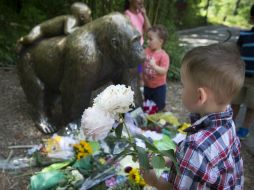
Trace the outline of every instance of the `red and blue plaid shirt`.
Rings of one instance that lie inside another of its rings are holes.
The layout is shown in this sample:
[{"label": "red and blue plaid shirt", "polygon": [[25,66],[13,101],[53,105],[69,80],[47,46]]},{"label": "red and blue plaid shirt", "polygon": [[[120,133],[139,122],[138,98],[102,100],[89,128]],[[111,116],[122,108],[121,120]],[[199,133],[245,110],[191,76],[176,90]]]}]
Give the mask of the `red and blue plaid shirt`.
[{"label": "red and blue plaid shirt", "polygon": [[196,115],[191,118],[193,123],[191,127],[186,130],[188,134],[185,140],[179,143],[176,152],[176,156],[180,169],[181,174],[177,175],[173,170],[170,175],[170,180],[173,184],[174,189],[179,190],[202,190],[206,189],[227,190],[238,190],[243,189],[243,162],[240,153],[240,141],[236,135],[234,123],[232,119],[232,110],[229,106],[225,112],[210,114],[201,118]]}]

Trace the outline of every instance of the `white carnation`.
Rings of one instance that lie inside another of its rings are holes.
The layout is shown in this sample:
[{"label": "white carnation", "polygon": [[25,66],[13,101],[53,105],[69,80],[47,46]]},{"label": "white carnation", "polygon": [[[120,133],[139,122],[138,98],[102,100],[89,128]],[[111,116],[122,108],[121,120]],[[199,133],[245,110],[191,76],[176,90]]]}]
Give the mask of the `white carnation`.
[{"label": "white carnation", "polygon": [[120,113],[125,113],[131,110],[130,107],[131,106],[133,105],[134,107],[134,93],[131,89],[130,87],[126,87],[125,85],[112,85],[108,87],[94,99],[94,103],[93,106],[98,107],[103,110],[115,116],[119,114]]},{"label": "white carnation", "polygon": [[103,110],[102,110],[97,107],[91,107],[87,109],[86,109],[83,114],[82,116],[81,123],[81,128],[82,128],[85,135],[89,140],[101,140],[105,139],[111,129],[112,129],[112,125],[114,124],[114,120],[111,115]]}]

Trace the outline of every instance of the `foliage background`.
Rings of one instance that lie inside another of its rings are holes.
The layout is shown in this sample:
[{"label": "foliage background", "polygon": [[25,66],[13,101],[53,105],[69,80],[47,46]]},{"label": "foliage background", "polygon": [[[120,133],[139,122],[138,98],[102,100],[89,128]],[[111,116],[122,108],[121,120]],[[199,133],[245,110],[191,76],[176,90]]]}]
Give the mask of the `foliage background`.
[{"label": "foliage background", "polygon": [[[171,60],[171,68],[169,74],[169,78],[178,78],[180,61],[184,52],[183,48],[179,47],[179,40],[176,31],[179,30],[209,24],[223,24],[232,26],[251,27],[248,25],[249,9],[254,0],[146,0],[145,5],[148,16],[152,24],[162,24],[167,27],[169,34],[169,38],[168,42],[165,46],[166,51],[170,54]],[[18,38],[29,32],[32,27],[47,19],[60,15],[69,13],[69,7],[75,0],[59,0],[55,1],[49,0],[0,0],[0,67],[8,67],[15,66],[16,62],[15,48],[15,44]],[[89,5],[92,10],[92,15],[94,19],[114,11],[124,12],[124,0],[78,0]]]}]

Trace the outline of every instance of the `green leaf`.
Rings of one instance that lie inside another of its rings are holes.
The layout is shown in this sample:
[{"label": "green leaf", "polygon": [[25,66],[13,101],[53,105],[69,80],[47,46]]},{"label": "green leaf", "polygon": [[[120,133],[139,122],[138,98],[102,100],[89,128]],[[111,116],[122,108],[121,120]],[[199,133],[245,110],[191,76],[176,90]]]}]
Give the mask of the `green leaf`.
[{"label": "green leaf", "polygon": [[158,153],[158,148],[157,150],[156,146],[153,146],[155,145],[151,143],[145,136],[138,134],[136,135],[135,136],[135,137],[140,139],[144,141],[146,145],[146,147],[150,150],[155,153]]},{"label": "green leaf", "polygon": [[58,170],[66,167],[70,165],[73,161],[74,160],[67,160],[69,161],[65,161],[60,163],[56,163],[49,166],[43,169],[41,172],[47,172],[55,170]]},{"label": "green leaf", "polygon": [[118,139],[119,138],[120,139],[122,135],[123,128],[123,124],[118,124],[120,125],[116,127],[115,132],[115,133]]},{"label": "green leaf", "polygon": [[95,154],[100,151],[100,144],[99,143],[95,141],[93,141],[89,142],[89,143],[92,148],[92,152],[93,150],[92,154]]},{"label": "green leaf", "polygon": [[138,158],[137,159],[137,155],[132,155],[132,160],[134,163],[137,162]]},{"label": "green leaf", "polygon": [[169,136],[165,135],[162,136],[164,137],[160,140],[154,141],[154,144],[158,150],[162,151],[163,150],[171,150],[171,149],[175,150],[176,147],[174,142],[173,142]]},{"label": "green leaf", "polygon": [[149,168],[149,162],[147,153],[144,148],[138,147],[136,147],[136,149],[138,153],[139,165],[140,163],[140,168],[148,170]]},{"label": "green leaf", "polygon": [[153,167],[154,168],[158,169],[165,168],[165,161],[163,157],[159,155],[153,155],[151,162],[151,163]]},{"label": "green leaf", "polygon": [[170,149],[172,150],[162,151],[161,150],[162,155],[170,158],[170,160],[174,163],[177,173],[180,174],[180,170],[175,156],[174,151],[175,150]]},{"label": "green leaf", "polygon": [[86,177],[90,175],[93,169],[93,160],[91,155],[87,156],[81,159],[76,161],[73,166],[73,168],[78,169],[80,172],[81,173]]},{"label": "green leaf", "polygon": [[32,190],[40,190],[51,189],[55,189],[59,186],[65,186],[68,182],[67,176],[65,175],[63,171],[55,170],[50,171],[36,174],[32,176],[30,181],[30,185],[29,189]]}]

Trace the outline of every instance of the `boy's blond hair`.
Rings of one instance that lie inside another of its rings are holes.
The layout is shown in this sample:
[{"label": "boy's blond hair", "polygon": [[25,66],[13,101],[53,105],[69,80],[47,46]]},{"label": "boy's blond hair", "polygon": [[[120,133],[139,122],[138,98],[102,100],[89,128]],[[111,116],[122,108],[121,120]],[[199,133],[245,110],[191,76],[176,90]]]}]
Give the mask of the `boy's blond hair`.
[{"label": "boy's blond hair", "polygon": [[214,44],[207,46],[201,47],[197,47],[189,51],[184,57],[182,63],[182,68],[181,72],[187,73],[190,78],[194,84],[200,87],[206,87],[210,89],[215,96],[215,100],[217,104],[222,105],[228,104],[241,88],[243,84],[244,80],[245,66],[242,60],[241,61],[239,52],[236,45],[229,43],[218,44]]}]

